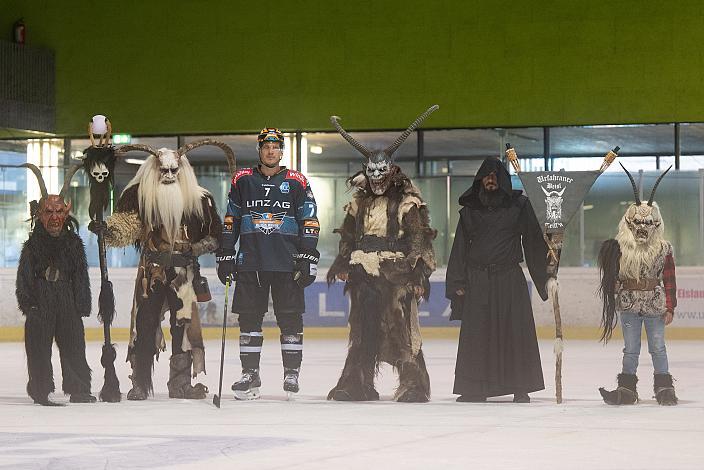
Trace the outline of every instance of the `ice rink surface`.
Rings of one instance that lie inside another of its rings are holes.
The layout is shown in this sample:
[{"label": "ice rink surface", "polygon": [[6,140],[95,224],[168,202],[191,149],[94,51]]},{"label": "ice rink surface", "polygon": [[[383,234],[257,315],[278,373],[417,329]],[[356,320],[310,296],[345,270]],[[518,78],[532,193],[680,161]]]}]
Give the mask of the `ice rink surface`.
[{"label": "ice rink surface", "polygon": [[[301,377],[302,389],[294,401],[287,401],[281,387],[282,369],[278,343],[265,340],[262,363],[262,400],[237,403],[228,388],[239,374],[236,344],[228,342],[222,409],[214,408],[211,397],[201,401],[176,400],[167,398],[168,354],[162,355],[155,372],[155,397],[143,402],[72,404],[57,409],[32,405],[24,390],[26,379],[23,343],[0,343],[0,367],[3,379],[0,385],[0,468],[23,469],[188,469],[245,468],[255,470],[278,469],[509,469],[704,469],[704,342],[670,341],[667,352],[681,405],[661,408],[652,397],[652,365],[644,343],[639,374],[640,405],[611,408],[602,402],[597,387],[615,388],[615,376],[620,369],[621,341],[615,340],[605,348],[595,341],[567,341],[564,356],[563,382],[565,402],[557,406],[554,399],[552,341],[540,341],[547,390],[533,394],[531,404],[513,404],[509,395],[484,404],[456,403],[452,390],[456,345],[454,340],[429,340],[423,344],[434,393],[430,404],[403,404],[390,401],[397,380],[390,368],[382,368],[377,388],[383,397],[378,403],[330,403],[324,398],[337,379],[345,358],[346,344],[343,340],[307,340]],[[206,344],[208,373],[202,380],[213,393],[217,391],[220,341]],[[99,343],[88,343],[88,358],[94,372],[93,389],[96,396],[103,382]],[[117,365],[123,396],[129,390],[128,369],[121,360]],[[55,381],[60,389],[60,370],[56,349],[54,353]],[[59,392],[53,396],[58,401],[69,401]],[[119,345],[118,358],[124,358],[124,345]]]}]

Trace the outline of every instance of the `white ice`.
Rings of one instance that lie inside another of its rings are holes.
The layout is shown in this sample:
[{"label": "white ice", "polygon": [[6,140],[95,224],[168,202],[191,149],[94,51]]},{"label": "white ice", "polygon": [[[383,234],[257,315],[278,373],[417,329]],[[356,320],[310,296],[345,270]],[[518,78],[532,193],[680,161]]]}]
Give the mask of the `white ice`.
[{"label": "white ice", "polygon": [[[424,404],[403,404],[390,401],[396,379],[391,368],[383,368],[377,385],[383,400],[372,403],[338,403],[324,400],[329,389],[335,384],[345,358],[346,344],[343,340],[306,340],[301,380],[302,388],[295,401],[287,402],[282,387],[282,370],[277,341],[265,341],[262,364],[262,400],[236,403],[228,387],[240,373],[234,341],[227,344],[222,409],[214,408],[211,397],[201,401],[173,400],[167,396],[168,354],[162,356],[155,369],[155,397],[143,402],[72,404],[57,409],[33,405],[25,393],[25,356],[22,343],[0,343],[0,368],[3,380],[0,386],[0,468],[25,469],[105,469],[150,468],[188,469],[245,468],[255,470],[278,469],[444,469],[463,468],[490,469],[704,469],[704,342],[672,341],[668,344],[671,371],[675,377],[680,406],[659,407],[652,397],[652,367],[645,343],[641,357],[639,392],[643,402],[634,406],[610,407],[603,403],[596,389],[600,386],[614,387],[621,356],[618,339],[605,348],[595,341],[567,341],[564,354],[564,404],[556,405],[554,399],[552,342],[540,341],[547,390],[532,394],[531,404],[513,404],[509,395],[484,404],[455,403],[452,388],[456,347],[455,340],[427,340],[424,347],[433,388],[432,402]],[[220,341],[209,341],[206,346],[208,353],[208,374],[203,380],[212,392],[217,392]],[[99,343],[88,343],[88,356],[94,374],[93,390],[96,395],[103,383]],[[129,389],[127,365],[118,359],[117,367],[123,394]],[[60,371],[57,354],[54,350],[55,381],[60,390]],[[57,401],[68,402],[59,392],[53,396]],[[125,355],[120,346],[119,359]]]}]

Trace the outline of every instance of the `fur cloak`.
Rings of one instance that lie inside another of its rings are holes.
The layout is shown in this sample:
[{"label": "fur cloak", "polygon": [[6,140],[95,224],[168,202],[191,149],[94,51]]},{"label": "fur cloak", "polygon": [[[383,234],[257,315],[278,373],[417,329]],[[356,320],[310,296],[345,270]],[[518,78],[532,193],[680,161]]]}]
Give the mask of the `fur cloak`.
[{"label": "fur cloak", "polygon": [[430,227],[428,211],[419,191],[397,167],[390,186],[383,196],[376,195],[371,191],[363,174],[359,173],[348,180],[356,189],[353,199],[345,208],[346,214],[343,225],[334,232],[340,234],[339,254],[328,272],[328,283],[333,283],[338,273],[350,273],[344,291],[350,295],[350,331],[348,356],[338,384],[330,392],[328,399],[345,400],[378,400],[378,394],[374,388],[374,379],[380,362],[390,363],[399,373],[399,385],[394,398],[399,401],[428,401],[430,394],[430,384],[422,352],[417,299],[413,292],[413,286],[423,286],[425,299],[429,294],[429,275],[437,268],[432,245],[437,232]]},{"label": "fur cloak", "polygon": [[54,389],[53,373],[51,361],[52,345],[55,338],[59,350],[63,380],[62,389],[66,394],[90,393],[91,372],[86,360],[84,330],[82,318],[91,315],[91,293],[84,245],[69,223],[58,237],[51,237],[39,222],[23,246],[19,262],[16,284],[16,295],[19,307],[25,317],[25,344],[29,376],[27,392],[35,400],[46,398]]}]

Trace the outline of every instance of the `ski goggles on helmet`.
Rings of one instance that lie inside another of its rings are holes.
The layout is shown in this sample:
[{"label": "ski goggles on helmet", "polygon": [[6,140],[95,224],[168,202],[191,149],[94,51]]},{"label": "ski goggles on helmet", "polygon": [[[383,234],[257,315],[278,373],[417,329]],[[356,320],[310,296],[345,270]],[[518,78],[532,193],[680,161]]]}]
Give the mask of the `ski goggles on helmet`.
[{"label": "ski goggles on helmet", "polygon": [[280,144],[280,147],[283,147],[284,143],[284,135],[279,129],[275,128],[265,128],[260,131],[257,139],[258,145],[260,149],[265,142],[275,142]]}]

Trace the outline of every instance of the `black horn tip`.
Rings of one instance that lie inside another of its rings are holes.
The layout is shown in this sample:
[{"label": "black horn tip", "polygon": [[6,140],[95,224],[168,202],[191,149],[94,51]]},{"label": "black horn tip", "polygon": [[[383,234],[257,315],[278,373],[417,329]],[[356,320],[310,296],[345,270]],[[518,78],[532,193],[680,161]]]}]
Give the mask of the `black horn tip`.
[{"label": "black horn tip", "polygon": [[615,148],[614,146],[613,153],[618,153],[619,149],[620,151],[620,146],[616,146]]}]

